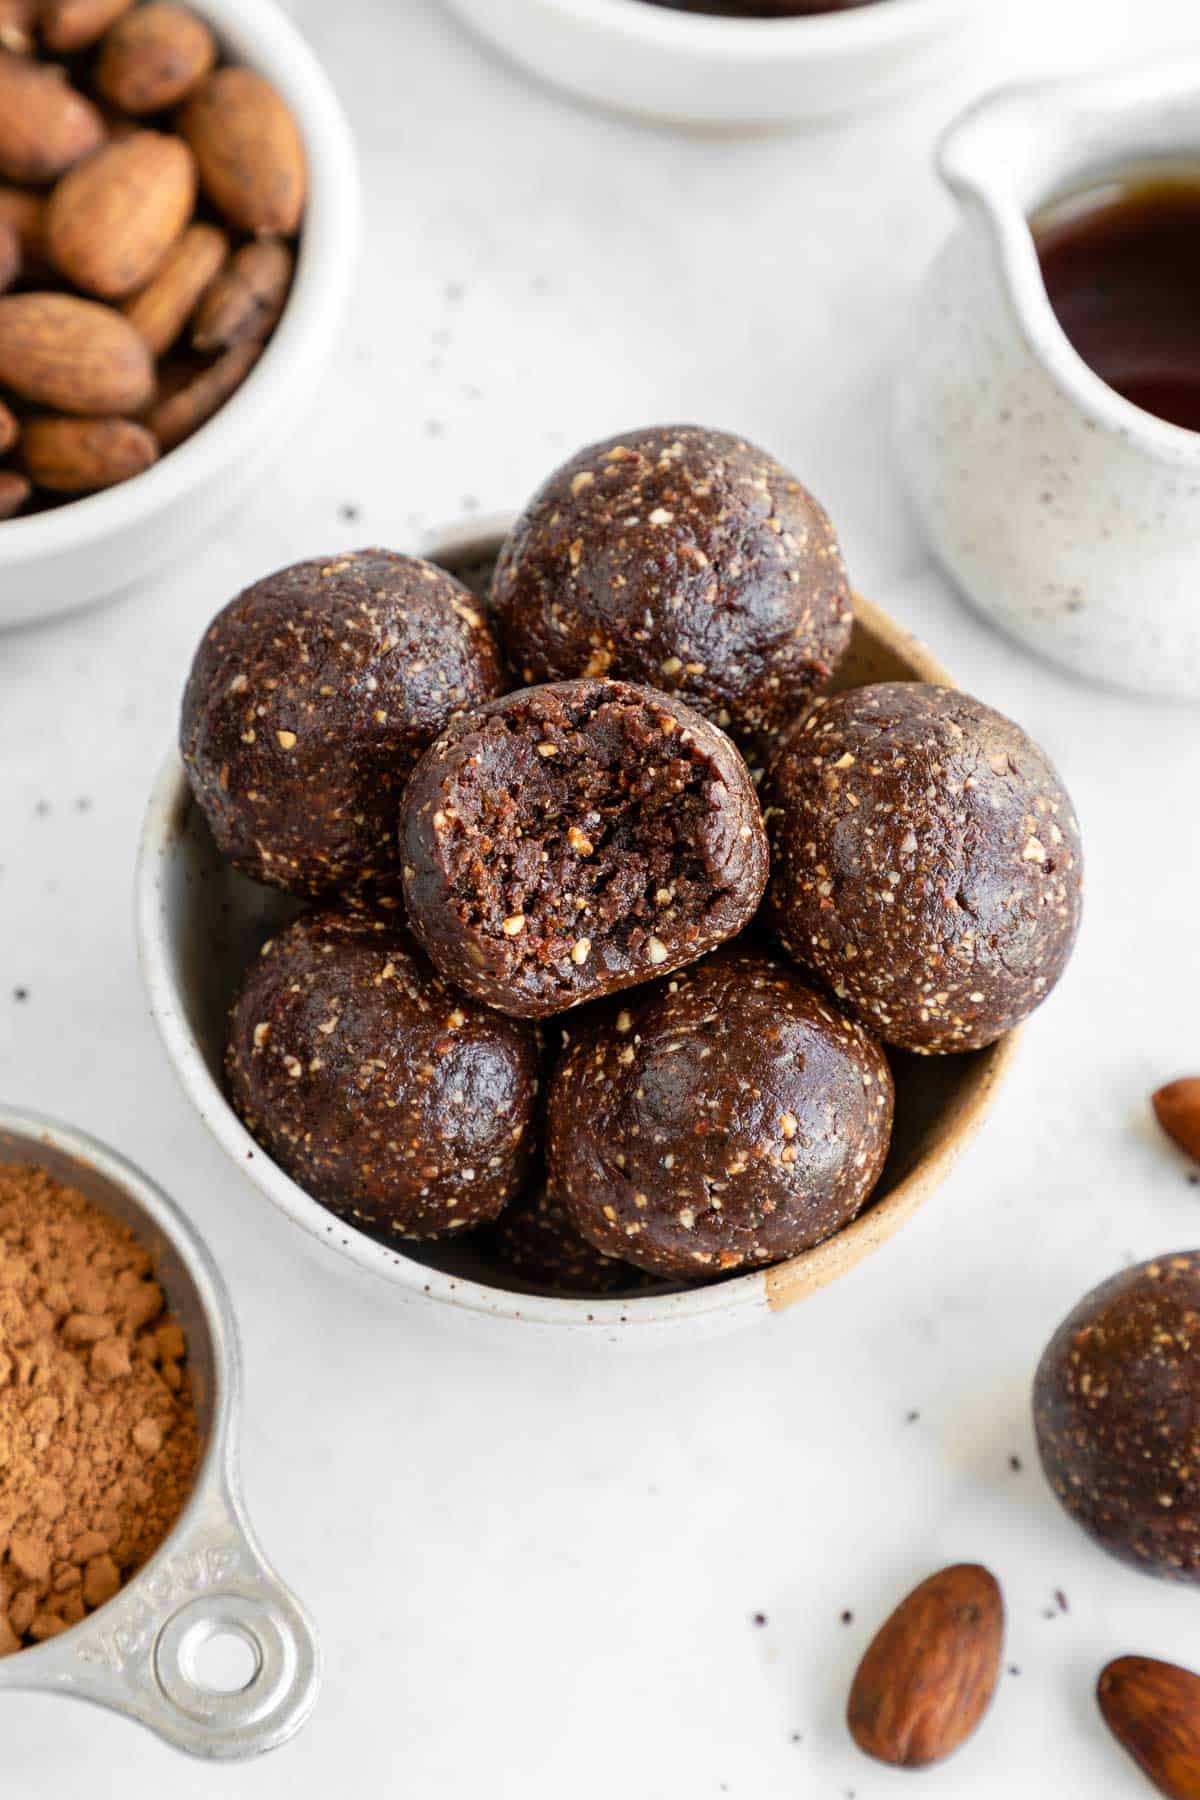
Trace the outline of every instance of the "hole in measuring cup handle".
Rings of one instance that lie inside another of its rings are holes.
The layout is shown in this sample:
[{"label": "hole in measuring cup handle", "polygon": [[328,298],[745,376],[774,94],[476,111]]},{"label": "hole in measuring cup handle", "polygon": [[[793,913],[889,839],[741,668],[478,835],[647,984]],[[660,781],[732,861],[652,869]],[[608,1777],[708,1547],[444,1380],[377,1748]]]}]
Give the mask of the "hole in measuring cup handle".
[{"label": "hole in measuring cup handle", "polygon": [[[156,1641],[154,1667],[159,1686],[173,1705],[195,1722],[229,1729],[256,1724],[277,1708],[295,1680],[298,1648],[290,1625],[273,1604],[241,1594],[226,1593],[198,1597],[182,1605],[163,1626]],[[251,1677],[241,1686],[225,1692],[202,1681],[197,1670],[198,1656],[204,1645],[225,1634],[236,1637],[249,1647],[253,1658]]]}]

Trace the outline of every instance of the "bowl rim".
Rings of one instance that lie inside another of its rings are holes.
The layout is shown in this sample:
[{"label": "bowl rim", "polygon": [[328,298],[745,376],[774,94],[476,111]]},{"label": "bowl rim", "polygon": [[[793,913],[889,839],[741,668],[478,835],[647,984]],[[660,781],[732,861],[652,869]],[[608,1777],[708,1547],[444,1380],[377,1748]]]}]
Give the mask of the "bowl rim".
[{"label": "bowl rim", "polygon": [[774,64],[782,57],[853,55],[866,47],[901,49],[913,35],[942,28],[970,16],[978,0],[874,0],[840,11],[790,17],[746,19],[707,15],[649,4],[644,0],[521,0],[526,12],[559,19],[582,32],[616,34],[649,51],[709,56],[723,60],[734,54],[743,66]]},{"label": "bowl rim", "polygon": [[[139,961],[152,1018],[181,1086],[213,1136],[247,1178],[309,1236],[366,1271],[412,1293],[491,1317],[591,1332],[617,1326],[661,1329],[750,1309],[778,1312],[839,1278],[895,1234],[935,1190],[986,1118],[1020,1044],[1019,1026],[981,1053],[980,1078],[947,1110],[946,1130],[887,1195],[827,1241],[784,1262],[699,1287],[618,1297],[541,1295],[499,1288],[422,1264],[397,1247],[381,1244],[338,1219],[279,1168],[242,1124],[199,1049],[173,976],[171,942],[162,875],[194,803],[178,751],[171,748],[154,783],[143,819],[135,875],[135,927]],[[426,535],[417,552],[430,559],[461,563],[493,554],[513,522],[511,514],[475,518]],[[921,679],[952,688],[958,685],[934,654],[869,600],[854,595],[855,616]]]},{"label": "bowl rim", "polygon": [[143,473],[117,486],[0,524],[0,570],[15,569],[54,553],[86,546],[162,512],[218,470],[235,462],[242,447],[259,439],[265,420],[287,399],[295,367],[302,359],[317,362],[332,339],[351,287],[360,232],[361,198],[357,159],[348,120],[328,76],[301,33],[276,0],[188,0],[239,58],[270,78],[295,112],[304,143],[308,172],[308,192],[293,284],[284,312],[259,361],[229,400],[199,429]]}]

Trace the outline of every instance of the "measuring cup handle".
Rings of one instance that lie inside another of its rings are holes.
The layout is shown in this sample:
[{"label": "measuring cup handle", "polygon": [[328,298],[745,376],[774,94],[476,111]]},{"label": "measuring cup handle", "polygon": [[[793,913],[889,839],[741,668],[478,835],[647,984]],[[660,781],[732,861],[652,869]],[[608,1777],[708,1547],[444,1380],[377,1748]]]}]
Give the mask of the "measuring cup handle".
[{"label": "measuring cup handle", "polygon": [[[227,1489],[206,1494],[198,1510],[171,1535],[169,1554],[157,1556],[121,1593],[51,1646],[59,1658],[35,1685],[74,1694],[134,1718],[177,1747],[198,1756],[219,1759],[248,1758],[282,1744],[302,1726],[315,1704],[321,1672],[319,1645],[307,1614],[265,1559],[240,1508]],[[215,1691],[196,1677],[196,1654],[208,1639],[232,1635],[250,1648],[255,1663],[248,1683],[236,1692]],[[6,1659],[10,1669],[22,1659]]]}]

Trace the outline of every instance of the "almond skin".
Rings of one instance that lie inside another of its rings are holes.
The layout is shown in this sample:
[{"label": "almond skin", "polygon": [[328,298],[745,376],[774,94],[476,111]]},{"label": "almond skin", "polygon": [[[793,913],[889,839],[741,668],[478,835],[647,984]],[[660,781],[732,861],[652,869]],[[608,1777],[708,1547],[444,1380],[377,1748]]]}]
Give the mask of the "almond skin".
[{"label": "almond skin", "polygon": [[0,456],[7,454],[17,443],[20,433],[19,422],[10,408],[0,399]]},{"label": "almond skin", "polygon": [[156,440],[144,426],[120,417],[96,418],[37,417],[26,421],[22,435],[22,453],[26,469],[38,487],[57,492],[79,494],[113,486],[143,472],[156,461],[159,453]]},{"label": "almond skin", "polygon": [[153,113],[180,103],[214,67],[218,51],[215,38],[205,23],[187,9],[168,0],[150,0],[119,20],[102,43],[95,79],[99,92],[123,112],[134,115]]},{"label": "almond skin", "polygon": [[1172,1082],[1159,1089],[1152,1097],[1153,1107],[1160,1126],[1175,1143],[1194,1159],[1200,1163],[1200,1077],[1187,1077]]},{"label": "almond skin", "polygon": [[991,1701],[999,1674],[1004,1628],[1004,1608],[1000,1587],[989,1571],[978,1565],[955,1565],[927,1579],[904,1600],[879,1631],[862,1660],[850,1691],[847,1719],[853,1740],[867,1755],[896,1766],[921,1767],[943,1760],[976,1730]]},{"label": "almond skin", "polygon": [[0,521],[11,519],[18,513],[31,496],[32,485],[28,478],[16,471],[8,470],[0,470]]},{"label": "almond skin", "polygon": [[173,448],[195,432],[222,407],[249,374],[264,348],[260,341],[251,340],[236,346],[173,391],[145,415],[145,422],[165,451]]},{"label": "almond skin", "polygon": [[119,298],[142,286],[151,277],[188,222],[194,208],[196,187],[195,162],[186,145],[174,137],[144,130],[123,141],[108,145],[60,180],[50,200],[47,216],[47,243],[52,262],[78,287],[103,298]]},{"label": "almond skin", "polygon": [[104,126],[99,111],[52,68],[23,55],[0,50],[0,178],[39,186],[52,181],[104,142]]},{"label": "almond skin", "polygon": [[161,356],[175,343],[202,297],[226,262],[229,246],[226,234],[215,226],[199,222],[189,227],[169,252],[148,285],[124,303],[122,310],[156,356]]},{"label": "almond skin", "polygon": [[182,108],[177,124],[196,156],[203,190],[219,212],[234,226],[253,235],[291,235],[299,226],[306,193],[306,169],[303,143],[290,109],[273,86],[253,69],[229,66],[210,74]]},{"label": "almond skin", "polygon": [[133,0],[44,0],[41,28],[47,47],[57,53],[70,53],[91,45],[133,4]]},{"label": "almond skin", "polygon": [[1158,1791],[1170,1800],[1200,1800],[1200,1676],[1178,1666],[1139,1656],[1124,1656],[1110,1663],[1102,1672],[1097,1685],[1097,1703],[1109,1729]]},{"label": "almond skin", "polygon": [[34,49],[41,0],[0,0],[0,48],[21,54],[28,54]]},{"label": "almond skin", "polygon": [[0,294],[4,293],[14,285],[20,273],[22,263],[21,244],[14,226],[0,218]]},{"label": "almond skin", "polygon": [[130,322],[109,307],[70,295],[47,293],[20,293],[0,297],[0,383],[29,402],[80,415],[139,411],[154,397],[154,366],[149,350]]},{"label": "almond skin", "polygon": [[278,239],[262,239],[241,247],[209,289],[196,314],[192,337],[195,348],[206,352],[227,349],[248,339],[264,339],[273,331],[281,315],[290,285],[293,266],[292,252]]}]

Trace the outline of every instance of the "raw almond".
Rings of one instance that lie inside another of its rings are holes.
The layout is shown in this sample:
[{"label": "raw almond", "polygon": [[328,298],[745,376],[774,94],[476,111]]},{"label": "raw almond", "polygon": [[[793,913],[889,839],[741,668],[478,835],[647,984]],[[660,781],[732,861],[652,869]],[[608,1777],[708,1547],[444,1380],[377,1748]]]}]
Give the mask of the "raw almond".
[{"label": "raw almond", "polygon": [[32,485],[28,478],[16,471],[0,470],[0,521],[11,519],[17,514],[29,499],[32,491]]},{"label": "raw almond", "polygon": [[125,302],[122,310],[156,356],[161,356],[175,343],[202,296],[218,274],[228,255],[228,238],[219,228],[202,222],[189,227],[168,254],[147,286]]},{"label": "raw almond", "polygon": [[45,196],[30,190],[0,184],[0,220],[14,229],[19,240],[24,266],[44,261]]},{"label": "raw almond", "polygon": [[195,432],[229,399],[250,372],[264,348],[260,341],[250,340],[231,349],[215,362],[186,380],[145,415],[145,422],[165,451],[173,448]]},{"label": "raw almond", "polygon": [[128,320],[109,307],[71,295],[35,292],[0,296],[0,384],[33,403],[72,413],[101,414],[138,411],[149,403],[154,394],[154,367],[148,347]]},{"label": "raw almond", "polygon": [[44,184],[53,180],[104,142],[104,126],[97,108],[70,86],[59,71],[25,56],[0,50],[0,176],[19,183]]},{"label": "raw almond", "polygon": [[43,36],[49,48],[56,53],[70,53],[91,45],[133,4],[133,0],[45,0],[41,24]]},{"label": "raw almond", "polygon": [[14,227],[0,218],[0,294],[4,293],[14,285],[20,273],[22,260],[20,240]]},{"label": "raw almond", "polygon": [[1139,1656],[1124,1656],[1112,1662],[1102,1671],[1097,1688],[1097,1701],[1108,1728],[1156,1788],[1170,1800],[1200,1800],[1200,1676],[1178,1666]]},{"label": "raw almond", "polygon": [[60,180],[51,198],[47,215],[47,243],[52,262],[78,287],[104,298],[120,298],[146,283],[190,220],[195,202],[195,166],[192,154],[179,138],[143,130],[123,142],[108,145]]},{"label": "raw almond", "polygon": [[22,451],[25,468],[38,486],[55,492],[84,493],[115,485],[143,472],[158,459],[158,442],[144,426],[120,417],[94,418],[40,417],[26,421],[22,435]]},{"label": "raw almond", "polygon": [[267,337],[275,328],[284,307],[290,285],[293,266],[292,252],[279,239],[261,239],[241,247],[206,293],[193,325],[192,342],[197,349],[205,352],[229,348],[248,339]]},{"label": "raw almond", "polygon": [[20,432],[19,422],[10,408],[0,399],[0,456],[7,454],[17,443]]},{"label": "raw almond", "polygon": [[929,1578],[908,1596],[885,1623],[863,1657],[852,1686],[847,1713],[850,1733],[862,1751],[893,1766],[920,1767],[943,1760],[974,1732],[990,1704],[999,1673],[1004,1627],[1003,1597],[995,1578],[981,1565],[954,1565]]},{"label": "raw almond", "polygon": [[306,171],[303,144],[291,110],[273,86],[257,72],[243,67],[227,67],[211,73],[181,109],[178,125],[196,155],[203,189],[216,208],[233,225],[252,234],[291,234],[298,228],[306,193]]},{"label": "raw almond", "polygon": [[0,47],[19,54],[29,54],[34,47],[41,0],[0,0]]},{"label": "raw almond", "polygon": [[121,19],[104,38],[96,71],[96,84],[103,97],[126,113],[137,115],[156,112],[178,104],[215,66],[218,45],[207,25],[194,14],[168,0],[150,0]]},{"label": "raw almond", "polygon": [[1186,1077],[1172,1082],[1161,1088],[1153,1095],[1152,1102],[1157,1119],[1163,1130],[1187,1153],[1200,1162],[1200,1077]]}]

